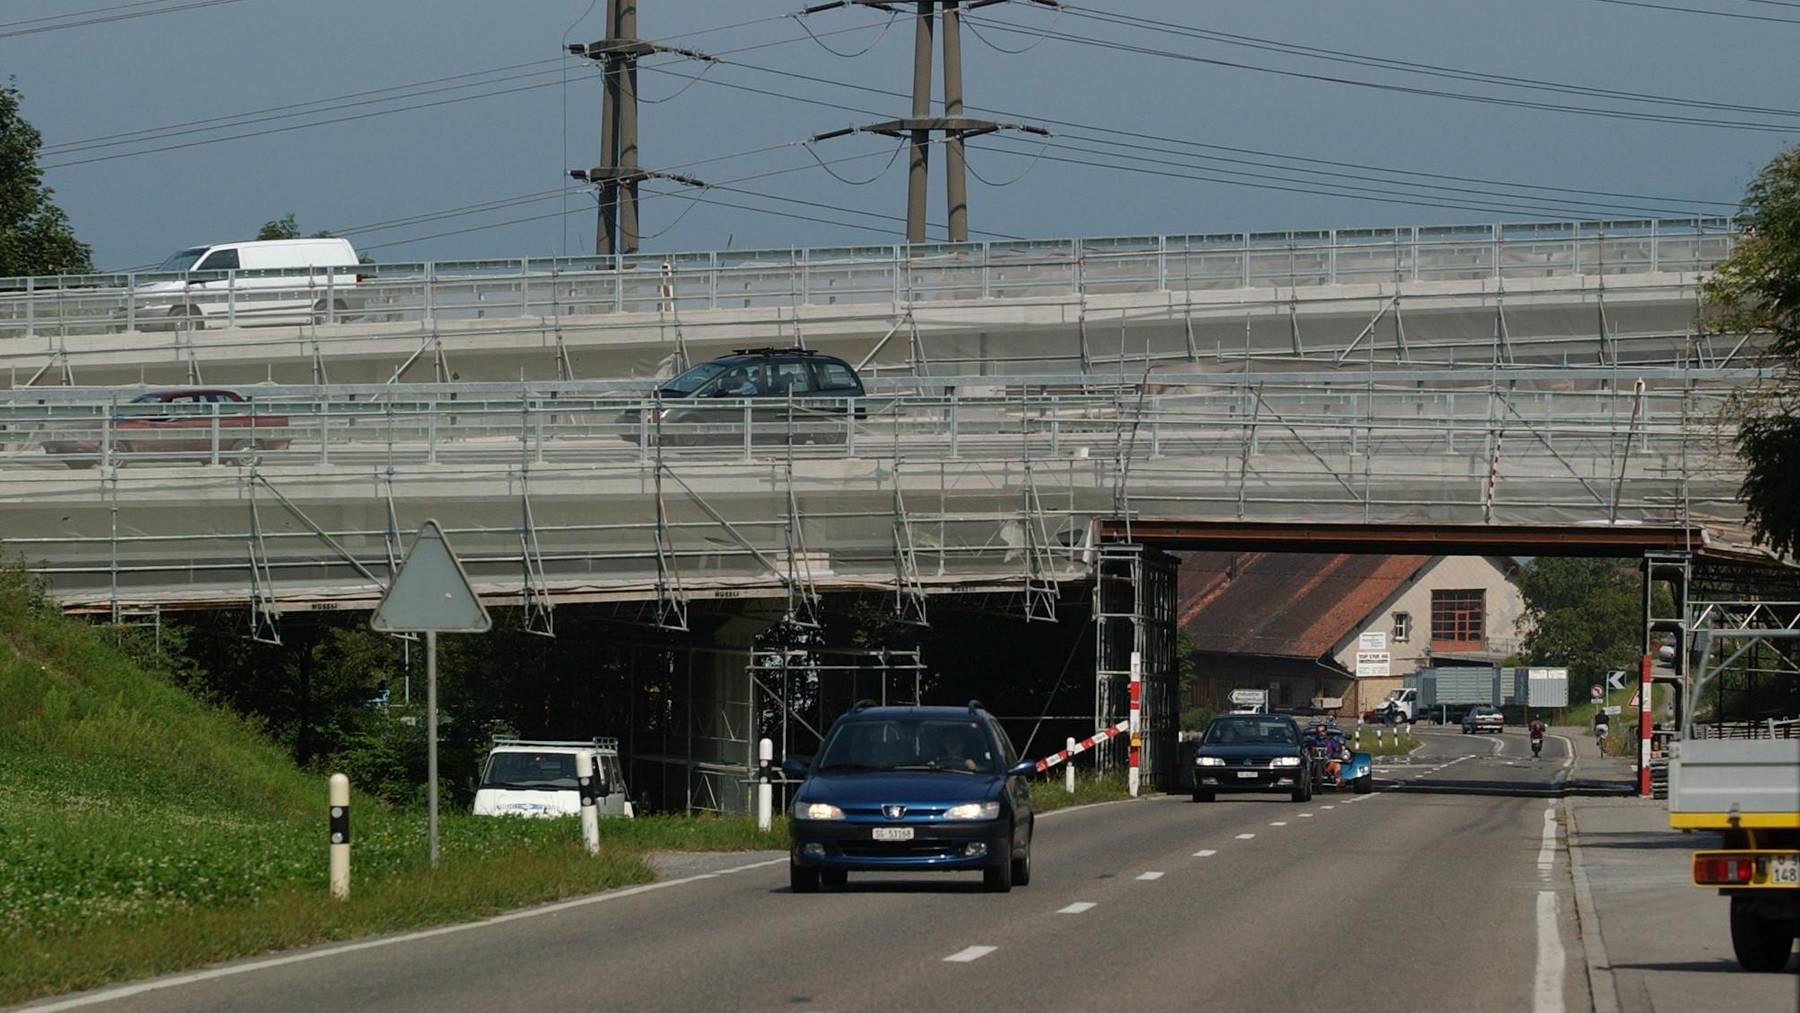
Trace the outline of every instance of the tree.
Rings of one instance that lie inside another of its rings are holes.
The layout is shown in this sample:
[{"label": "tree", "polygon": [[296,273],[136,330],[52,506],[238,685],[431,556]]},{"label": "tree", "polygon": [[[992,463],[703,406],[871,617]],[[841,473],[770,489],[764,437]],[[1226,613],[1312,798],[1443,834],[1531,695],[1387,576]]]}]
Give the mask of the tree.
[{"label": "tree", "polygon": [[0,276],[17,276],[92,272],[91,247],[76,240],[63,211],[52,201],[54,191],[43,184],[43,172],[37,161],[42,142],[40,133],[20,116],[21,92],[10,83],[0,89]]},{"label": "tree", "polygon": [[1640,575],[1633,562],[1617,559],[1538,557],[1519,569],[1515,578],[1526,607],[1518,625],[1523,633],[1523,653],[1529,665],[1564,667],[1570,671],[1571,691],[1579,696],[1587,687],[1604,681],[1606,673],[1619,668],[1634,673],[1643,648],[1644,621]]},{"label": "tree", "polygon": [[[297,216],[293,211],[280,218],[265,222],[255,238],[260,241],[271,240],[297,239],[302,237],[302,232],[297,223]],[[327,230],[322,230],[312,234],[312,238],[333,238],[332,233]]]},{"label": "tree", "polygon": [[1703,287],[1713,329],[1732,333],[1769,335],[1764,361],[1778,370],[1774,380],[1735,396],[1728,412],[1738,424],[1737,449],[1747,468],[1740,494],[1756,541],[1785,556],[1800,550],[1800,146],[1777,155],[1749,186],[1741,214],[1746,230],[1733,254],[1719,265]]}]

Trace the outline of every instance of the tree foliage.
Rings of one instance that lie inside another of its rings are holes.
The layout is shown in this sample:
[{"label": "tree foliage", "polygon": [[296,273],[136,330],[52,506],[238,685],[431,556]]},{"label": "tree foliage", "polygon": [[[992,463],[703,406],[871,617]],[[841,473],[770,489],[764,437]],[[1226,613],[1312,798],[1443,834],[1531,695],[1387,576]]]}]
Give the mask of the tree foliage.
[{"label": "tree foliage", "polygon": [[64,213],[52,200],[54,191],[43,184],[43,171],[37,163],[42,142],[40,133],[20,115],[21,92],[10,84],[0,87],[0,276],[18,276],[92,272],[91,248],[75,238]]},{"label": "tree foliage", "polygon": [[1523,638],[1523,654],[1527,664],[1568,668],[1572,692],[1582,694],[1588,686],[1604,681],[1607,672],[1618,669],[1634,672],[1643,647],[1644,624],[1641,577],[1633,563],[1617,559],[1538,557],[1519,569],[1515,578],[1526,608],[1519,622]]},{"label": "tree foliage", "polygon": [[1720,264],[1704,287],[1712,327],[1728,333],[1768,335],[1765,363],[1780,370],[1776,379],[1736,397],[1730,411],[1738,425],[1737,448],[1748,470],[1740,492],[1756,540],[1781,554],[1794,555],[1800,548],[1800,387],[1800,147],[1794,147],[1773,158],[1750,185],[1742,208],[1746,234],[1730,258]]},{"label": "tree foliage", "polygon": [[[255,238],[259,241],[294,239],[302,238],[303,234],[297,222],[297,216],[293,211],[280,218],[271,220],[264,223]],[[312,234],[311,238],[332,238],[333,234],[327,230],[321,230]]]}]

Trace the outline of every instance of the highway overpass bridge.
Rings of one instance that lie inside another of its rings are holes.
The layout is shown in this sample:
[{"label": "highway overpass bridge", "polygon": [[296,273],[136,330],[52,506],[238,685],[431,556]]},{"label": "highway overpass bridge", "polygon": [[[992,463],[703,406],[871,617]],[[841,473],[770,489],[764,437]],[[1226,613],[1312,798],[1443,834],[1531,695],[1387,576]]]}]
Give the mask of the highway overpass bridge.
[{"label": "highway overpass bridge", "polygon": [[[1067,589],[1091,588],[1097,721],[1119,715],[1132,652],[1143,660],[1152,772],[1173,758],[1173,570],[1163,548],[1221,545],[1386,551],[1396,537],[1460,552],[1728,555],[1745,539],[1727,398],[1760,378],[1751,341],[1696,331],[1698,280],[1734,239],[1726,221],[1519,226],[816,251],[637,259],[382,267],[345,307],[328,291],[316,323],[242,328],[258,300],[231,295],[226,326],[145,331],[134,278],[0,294],[0,348],[12,386],[0,394],[0,533],[67,608],[122,620],[182,608],[244,608],[253,634],[272,639],[293,613],[371,608],[419,524],[439,520],[489,603],[517,605],[546,632],[556,604],[612,603],[646,626],[682,629],[693,605],[742,619],[694,634],[718,650],[690,656],[686,685],[701,745],[658,760],[686,781],[690,798],[732,808],[751,763],[746,729],[758,695],[752,637],[773,617],[807,618],[826,592],[880,592],[906,617],[928,620],[933,595],[1002,594],[1022,620],[1054,620]],[[642,379],[671,363],[746,345],[796,343],[834,351],[864,366],[866,399],[778,405],[725,402],[703,423],[665,428]],[[207,405],[151,440],[129,399],[137,382],[235,384],[255,397],[248,405]]]},{"label": "highway overpass bridge", "polygon": [[[1149,366],[1199,370],[1332,366],[1365,361],[1440,367],[1465,364],[1616,365],[1732,364],[1742,350],[1695,331],[1699,277],[1731,250],[1737,232],[1731,219],[1679,219],[1092,238],[920,246],[880,246],[372,265],[354,285],[343,277],[105,275],[0,279],[0,385],[375,383],[403,380],[553,380],[641,377],[736,347],[801,344],[842,355],[873,376],[1141,372]],[[167,279],[189,283],[180,295],[143,287]]]}]

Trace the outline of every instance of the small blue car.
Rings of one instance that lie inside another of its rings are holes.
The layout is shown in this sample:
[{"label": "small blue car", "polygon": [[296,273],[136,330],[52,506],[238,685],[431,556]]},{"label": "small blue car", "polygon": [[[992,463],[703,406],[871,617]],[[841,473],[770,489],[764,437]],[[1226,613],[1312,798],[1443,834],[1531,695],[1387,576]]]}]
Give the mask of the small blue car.
[{"label": "small blue car", "polygon": [[821,885],[844,886],[851,871],[982,871],[985,889],[999,893],[1030,883],[1034,820],[1027,778],[1036,771],[1032,761],[1021,761],[999,723],[974,700],[966,707],[879,707],[860,705],[833,723],[810,766],[789,758],[782,767],[789,776],[805,778],[790,807],[790,884],[795,893],[816,892]]}]

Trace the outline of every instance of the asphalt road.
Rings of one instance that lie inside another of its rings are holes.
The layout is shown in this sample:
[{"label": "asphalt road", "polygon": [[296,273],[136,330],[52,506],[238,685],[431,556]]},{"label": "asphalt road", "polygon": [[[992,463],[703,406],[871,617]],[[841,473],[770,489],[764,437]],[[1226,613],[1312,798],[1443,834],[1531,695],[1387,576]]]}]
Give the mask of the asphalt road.
[{"label": "asphalt road", "polygon": [[1171,796],[1046,814],[1039,822],[1034,883],[1005,895],[981,894],[977,876],[852,876],[849,888],[804,897],[788,893],[784,857],[731,858],[723,871],[579,901],[468,928],[300,952],[65,1000],[112,1010],[415,1010],[445,1013],[519,1008],[668,1010],[1065,1009],[1111,1006],[1146,1010],[1352,1008],[1554,1011],[1589,1007],[1566,856],[1556,837],[1560,802],[1530,796],[1429,791],[1454,782],[1528,789],[1567,775],[1565,743],[1554,739],[1535,763],[1517,734],[1496,740],[1427,732],[1425,748],[1404,762],[1384,762],[1374,795],[1328,794],[1298,805],[1281,796],[1236,795],[1207,806]]}]

